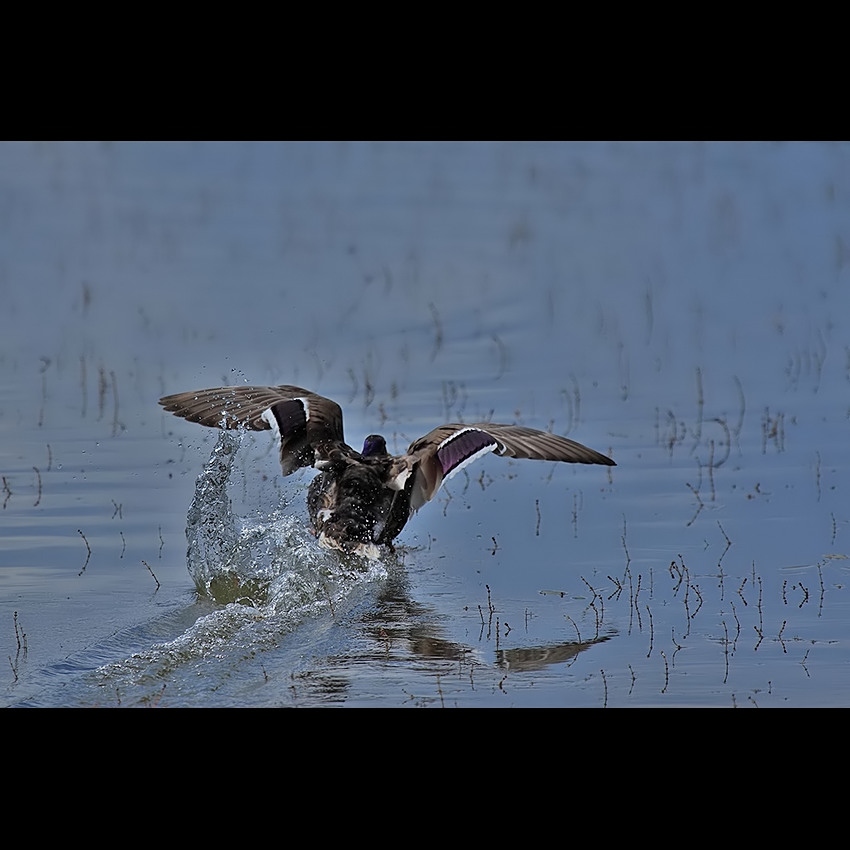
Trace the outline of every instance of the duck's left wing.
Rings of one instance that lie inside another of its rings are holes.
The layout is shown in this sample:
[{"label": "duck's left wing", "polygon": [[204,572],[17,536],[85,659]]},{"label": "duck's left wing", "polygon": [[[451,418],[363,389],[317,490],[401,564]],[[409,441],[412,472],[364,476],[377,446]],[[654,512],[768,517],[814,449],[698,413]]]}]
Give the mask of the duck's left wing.
[{"label": "duck's left wing", "polygon": [[160,404],[175,415],[206,426],[228,429],[273,430],[280,439],[280,458],[283,474],[287,475],[300,467],[313,465],[315,446],[338,445],[347,449],[344,443],[342,410],[335,402],[305,389],[291,385],[273,386],[241,386],[212,388],[169,395],[159,399]]}]

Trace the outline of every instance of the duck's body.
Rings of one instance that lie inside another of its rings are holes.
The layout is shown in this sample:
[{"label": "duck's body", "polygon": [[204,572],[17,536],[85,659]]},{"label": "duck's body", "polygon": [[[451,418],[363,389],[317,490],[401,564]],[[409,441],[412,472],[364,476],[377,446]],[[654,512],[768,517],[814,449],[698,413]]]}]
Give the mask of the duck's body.
[{"label": "duck's body", "polygon": [[344,443],[342,411],[337,403],[297,386],[283,385],[274,387],[248,386],[214,388],[166,396],[158,402],[167,410],[190,421],[211,427],[274,431],[280,442],[280,461],[284,476],[310,465],[320,471],[310,484],[307,499],[309,517],[321,542],[334,548],[374,556],[381,545],[390,547],[413,513],[434,496],[444,481],[467,464],[490,452],[504,456],[613,466],[615,461],[577,442],[550,433],[516,425],[448,423],[413,441],[404,455],[389,455],[384,438],[378,435],[367,436],[361,453]]}]

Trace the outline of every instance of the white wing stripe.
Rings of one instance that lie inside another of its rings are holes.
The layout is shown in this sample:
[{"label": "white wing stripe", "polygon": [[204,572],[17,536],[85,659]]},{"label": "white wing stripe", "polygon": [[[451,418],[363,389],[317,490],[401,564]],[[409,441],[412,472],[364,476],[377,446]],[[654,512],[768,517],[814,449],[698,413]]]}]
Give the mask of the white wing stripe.
[{"label": "white wing stripe", "polygon": [[279,425],[275,416],[271,408],[267,408],[261,413],[261,418],[268,423],[273,433],[275,444],[279,446],[281,441],[281,435]]}]

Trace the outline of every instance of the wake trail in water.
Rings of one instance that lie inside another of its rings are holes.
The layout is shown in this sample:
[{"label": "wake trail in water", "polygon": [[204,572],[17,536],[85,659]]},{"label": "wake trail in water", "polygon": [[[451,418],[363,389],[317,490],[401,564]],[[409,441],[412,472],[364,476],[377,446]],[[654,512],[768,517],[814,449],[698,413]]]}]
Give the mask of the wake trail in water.
[{"label": "wake trail in water", "polygon": [[[196,481],[195,493],[187,514],[187,567],[200,599],[196,609],[204,612],[177,636],[104,664],[104,658],[120,653],[120,634],[62,663],[64,673],[74,672],[79,680],[81,702],[90,700],[92,677],[106,704],[135,705],[157,704],[157,695],[167,687],[169,704],[180,704],[181,693],[187,697],[215,682],[238,677],[246,659],[275,648],[305,622],[326,617],[330,623],[340,611],[357,604],[359,593],[387,577],[387,564],[322,548],[309,530],[305,515],[289,510],[286,497],[270,511],[256,509],[251,517],[235,514],[229,490],[233,483],[234,462],[245,437],[244,433],[221,431],[209,458]],[[139,626],[127,634],[126,648],[139,645]],[[151,639],[163,630],[155,624],[149,624]],[[64,690],[73,703],[74,687]],[[185,619],[173,618],[183,628]]]}]

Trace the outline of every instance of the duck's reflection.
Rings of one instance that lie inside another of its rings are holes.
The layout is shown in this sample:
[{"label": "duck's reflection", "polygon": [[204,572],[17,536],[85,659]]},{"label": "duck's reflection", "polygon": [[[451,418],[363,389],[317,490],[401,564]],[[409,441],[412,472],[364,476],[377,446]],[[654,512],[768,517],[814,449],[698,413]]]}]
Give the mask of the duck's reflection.
[{"label": "duck's reflection", "polygon": [[567,642],[548,645],[497,650],[495,663],[499,668],[520,672],[538,671],[549,665],[562,663],[572,660],[583,651],[596,644],[609,640],[611,636],[600,636],[590,640],[579,642]]},{"label": "duck's reflection", "polygon": [[[437,611],[412,599],[408,591],[408,583],[402,567],[391,573],[377,597],[375,607],[361,616],[365,634],[374,642],[375,650],[369,657],[379,658],[405,652],[425,660],[439,659],[460,661],[475,660],[479,663],[488,663],[478,648],[443,638],[439,621],[441,616]],[[503,648],[497,646],[491,663],[497,668],[517,672],[537,671],[551,665],[568,662],[592,646],[610,639],[610,635],[598,635],[591,639],[567,641],[531,647]],[[492,633],[493,623],[487,626],[487,634]]]}]

